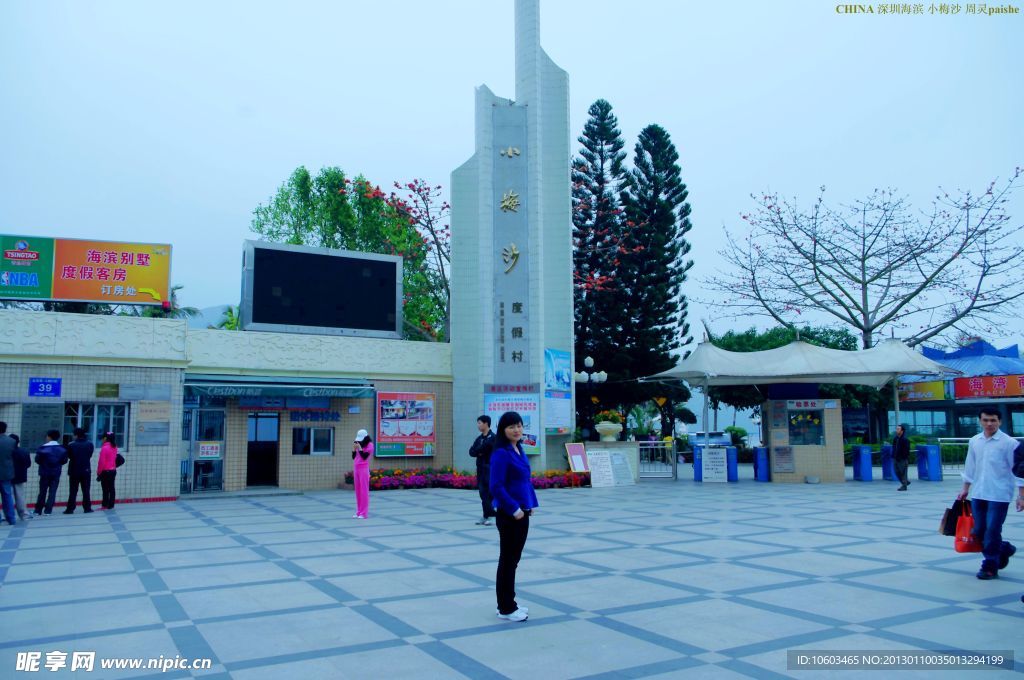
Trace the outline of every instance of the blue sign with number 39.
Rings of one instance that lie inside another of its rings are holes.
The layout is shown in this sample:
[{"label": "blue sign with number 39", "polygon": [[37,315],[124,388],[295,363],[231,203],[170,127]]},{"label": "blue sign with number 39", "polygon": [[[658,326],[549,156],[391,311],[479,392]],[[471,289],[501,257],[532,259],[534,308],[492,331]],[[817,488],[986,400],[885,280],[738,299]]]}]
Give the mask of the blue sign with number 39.
[{"label": "blue sign with number 39", "polygon": [[58,378],[41,378],[29,377],[28,397],[61,397],[61,389],[62,379]]}]

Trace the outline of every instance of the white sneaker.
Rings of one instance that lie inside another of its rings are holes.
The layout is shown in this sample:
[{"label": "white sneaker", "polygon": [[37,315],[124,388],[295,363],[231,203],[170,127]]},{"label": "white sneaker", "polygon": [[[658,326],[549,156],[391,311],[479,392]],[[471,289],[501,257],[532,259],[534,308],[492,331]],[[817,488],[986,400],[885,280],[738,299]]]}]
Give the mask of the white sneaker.
[{"label": "white sneaker", "polygon": [[509,614],[504,614],[498,613],[497,616],[502,619],[514,622],[522,622],[527,620],[528,616],[527,611],[522,608],[520,608]]},{"label": "white sneaker", "polygon": [[[529,610],[528,607],[523,606],[519,606],[518,609],[523,612],[528,614]],[[500,609],[496,609],[496,614],[500,615]]]}]

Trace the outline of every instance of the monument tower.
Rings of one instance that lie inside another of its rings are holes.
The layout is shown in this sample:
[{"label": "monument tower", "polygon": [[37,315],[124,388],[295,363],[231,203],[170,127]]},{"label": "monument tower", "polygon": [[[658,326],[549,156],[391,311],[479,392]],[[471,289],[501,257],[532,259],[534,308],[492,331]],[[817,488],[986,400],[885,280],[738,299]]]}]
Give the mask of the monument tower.
[{"label": "monument tower", "polygon": [[456,469],[471,468],[473,463],[467,452],[475,435],[475,419],[486,410],[494,415],[504,410],[518,410],[527,422],[527,451],[540,457],[530,458],[534,470],[564,466],[564,446],[573,425],[572,387],[573,309],[568,77],[540,47],[539,0],[515,0],[516,99],[499,98],[485,86],[477,87],[475,99],[475,154],[452,173],[452,283],[451,328]]}]

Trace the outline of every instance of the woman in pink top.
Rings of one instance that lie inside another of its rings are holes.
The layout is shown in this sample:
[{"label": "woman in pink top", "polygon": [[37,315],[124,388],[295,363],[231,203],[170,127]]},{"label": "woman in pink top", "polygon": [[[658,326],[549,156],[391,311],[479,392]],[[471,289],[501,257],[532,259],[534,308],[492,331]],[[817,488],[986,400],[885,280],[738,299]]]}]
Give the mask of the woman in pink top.
[{"label": "woman in pink top", "polygon": [[115,444],[115,436],[113,432],[108,432],[103,435],[103,441],[99,456],[97,468],[97,478],[102,488],[102,509],[113,509],[115,504],[115,487],[117,448]]},{"label": "woman in pink top", "polygon": [[361,429],[357,432],[353,447],[352,455],[353,459],[353,479],[357,504],[357,512],[353,517],[359,519],[368,519],[369,493],[370,461],[373,455],[374,447],[372,440],[365,429]]}]

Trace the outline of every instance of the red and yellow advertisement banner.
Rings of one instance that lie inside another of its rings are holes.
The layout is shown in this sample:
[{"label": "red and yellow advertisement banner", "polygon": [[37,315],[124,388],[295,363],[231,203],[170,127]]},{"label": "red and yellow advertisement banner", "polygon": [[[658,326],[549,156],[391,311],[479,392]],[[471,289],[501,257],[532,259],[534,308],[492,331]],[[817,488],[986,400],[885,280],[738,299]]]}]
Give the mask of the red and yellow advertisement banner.
[{"label": "red and yellow advertisement banner", "polygon": [[1024,395],[1024,375],[1006,375],[1004,376],[987,376],[960,378],[954,380],[955,385],[954,389],[956,398],[991,397],[1008,397]]},{"label": "red and yellow advertisement banner", "polygon": [[115,304],[152,305],[169,305],[171,249],[169,244],[147,244],[20,236],[0,235],[3,256],[0,262],[0,299],[74,301]]},{"label": "red and yellow advertisement banner", "polygon": [[435,395],[430,393],[377,392],[377,417],[378,429],[375,455],[380,457],[397,456],[430,456],[434,455],[435,437],[435,421],[434,417]]}]

